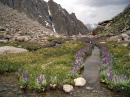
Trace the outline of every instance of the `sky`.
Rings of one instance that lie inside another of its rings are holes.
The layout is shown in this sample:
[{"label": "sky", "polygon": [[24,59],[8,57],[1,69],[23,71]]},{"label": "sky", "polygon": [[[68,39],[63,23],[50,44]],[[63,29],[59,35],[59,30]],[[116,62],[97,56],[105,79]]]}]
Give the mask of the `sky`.
[{"label": "sky", "polygon": [[[125,7],[129,4],[130,4],[130,0],[52,0],[55,2],[59,4],[64,8],[70,13],[75,13],[76,17],[80,20],[85,24],[90,23],[90,24],[95,23],[102,22],[100,21],[108,20],[112,18],[124,10]],[[45,0],[43,1],[47,1],[49,0]]]}]

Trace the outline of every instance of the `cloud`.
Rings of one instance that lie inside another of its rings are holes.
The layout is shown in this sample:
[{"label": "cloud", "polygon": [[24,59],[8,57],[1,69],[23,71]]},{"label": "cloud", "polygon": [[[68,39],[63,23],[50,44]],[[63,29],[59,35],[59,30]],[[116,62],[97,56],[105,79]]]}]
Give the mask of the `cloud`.
[{"label": "cloud", "polygon": [[[70,13],[74,12],[79,20],[81,20],[84,24],[91,23],[96,23],[106,20],[110,19],[121,12],[129,3],[130,5],[130,0],[52,0],[59,4],[64,8]],[[47,1],[49,0],[44,0]]]},{"label": "cloud", "polygon": [[118,5],[126,5],[130,3],[130,0],[76,0],[75,4],[80,4],[84,6],[88,6],[101,7],[105,6]]}]

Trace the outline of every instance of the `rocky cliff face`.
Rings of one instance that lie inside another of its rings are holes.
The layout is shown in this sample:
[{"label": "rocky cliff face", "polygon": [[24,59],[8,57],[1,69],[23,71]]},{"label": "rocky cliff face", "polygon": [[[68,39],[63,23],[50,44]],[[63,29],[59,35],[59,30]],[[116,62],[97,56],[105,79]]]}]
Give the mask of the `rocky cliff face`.
[{"label": "rocky cliff face", "polygon": [[122,34],[120,33],[130,33],[130,3],[124,10],[124,11],[116,16],[110,20],[107,20],[99,23],[99,25],[93,32],[93,34],[102,34],[110,36]]},{"label": "rocky cliff face", "polygon": [[81,34],[86,34],[88,33],[88,29],[87,28],[82,22],[77,19],[74,13],[70,14],[64,9],[59,5],[52,0],[50,0],[47,2],[46,2],[43,0],[0,0],[2,3],[6,4],[12,8],[17,10],[22,13],[24,13],[31,19],[35,21],[37,21],[44,26],[49,29],[50,29],[59,34],[68,35],[76,35],[80,33]]},{"label": "rocky cliff face", "polygon": [[16,40],[20,41],[24,41],[41,42],[46,42],[46,38],[49,36],[53,36],[57,37],[57,34],[54,32],[46,28],[36,21],[34,21],[29,18],[24,14],[19,13],[17,10],[13,10],[13,9],[5,5],[0,2],[0,42],[4,42],[4,43],[8,42],[8,40],[12,41]]}]

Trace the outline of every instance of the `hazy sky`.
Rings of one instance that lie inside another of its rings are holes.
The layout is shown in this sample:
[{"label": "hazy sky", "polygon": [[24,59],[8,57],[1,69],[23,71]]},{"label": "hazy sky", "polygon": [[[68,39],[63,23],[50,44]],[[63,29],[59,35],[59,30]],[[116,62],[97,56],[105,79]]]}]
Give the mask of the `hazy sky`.
[{"label": "hazy sky", "polygon": [[[84,24],[91,23],[97,23],[101,21],[110,19],[119,13],[122,12],[125,7],[129,4],[130,4],[130,0],[52,0],[59,4],[64,8],[70,13],[74,12],[79,20],[81,20]],[[49,0],[44,0],[47,1]]]}]

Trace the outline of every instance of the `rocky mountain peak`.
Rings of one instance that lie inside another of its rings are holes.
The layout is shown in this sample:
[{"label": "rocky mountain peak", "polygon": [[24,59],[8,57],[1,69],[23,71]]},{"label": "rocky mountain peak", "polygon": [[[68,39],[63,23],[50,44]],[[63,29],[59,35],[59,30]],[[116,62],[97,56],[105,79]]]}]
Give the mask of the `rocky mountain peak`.
[{"label": "rocky mountain peak", "polygon": [[76,18],[75,12],[74,14],[73,11],[70,15],[75,18]]},{"label": "rocky mountain peak", "polygon": [[6,4],[12,8],[18,10],[18,12],[24,13],[26,16],[35,21],[37,21],[43,26],[44,26],[49,29],[55,32],[56,33],[66,35],[75,35],[79,34],[79,32],[82,34],[86,34],[88,33],[88,29],[87,28],[82,22],[77,19],[74,13],[70,14],[58,4],[52,0],[50,0],[47,2],[46,2],[43,0],[0,0],[2,3]]}]

